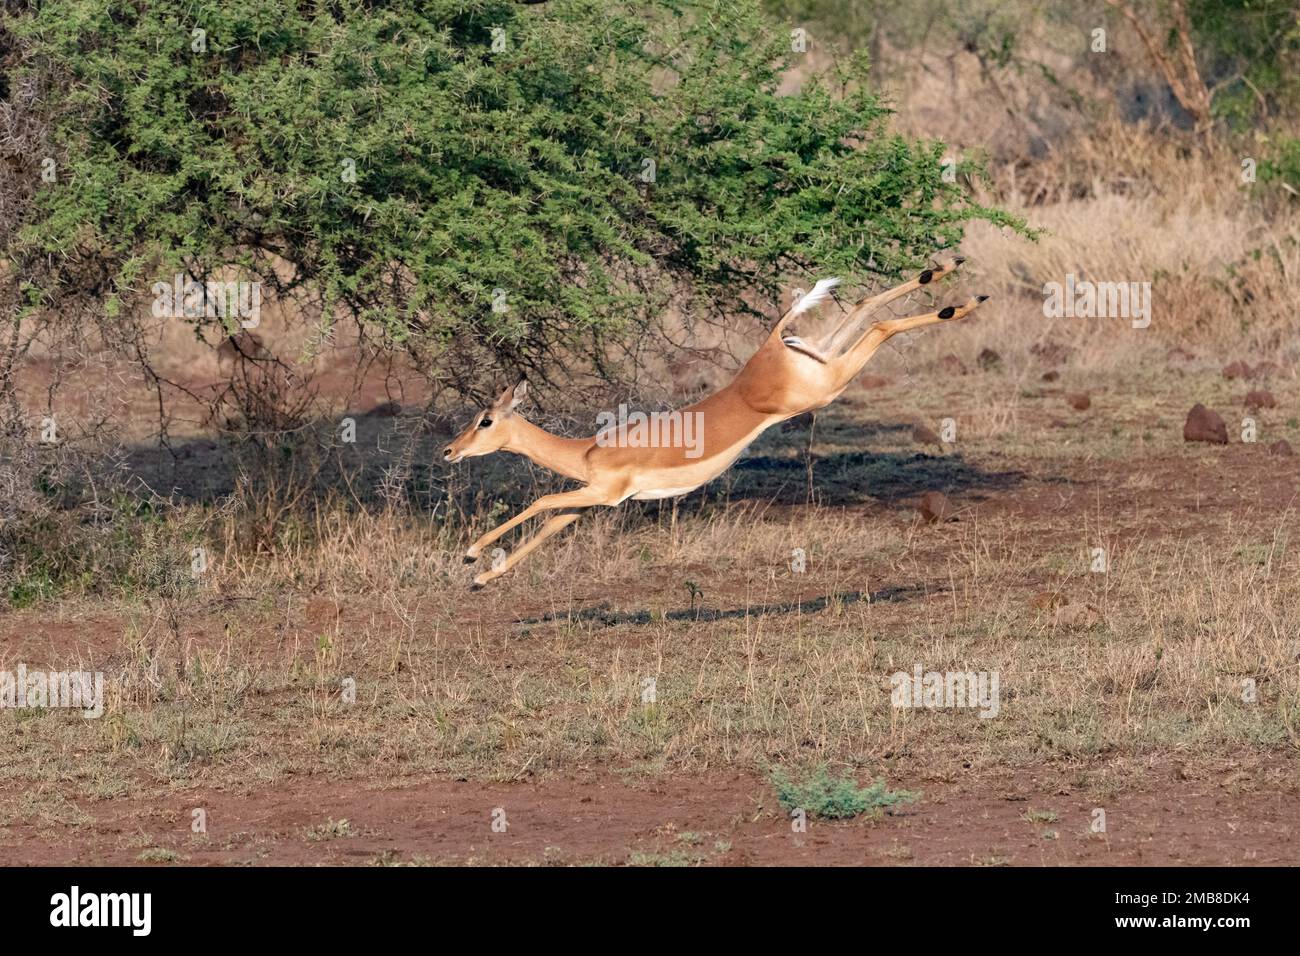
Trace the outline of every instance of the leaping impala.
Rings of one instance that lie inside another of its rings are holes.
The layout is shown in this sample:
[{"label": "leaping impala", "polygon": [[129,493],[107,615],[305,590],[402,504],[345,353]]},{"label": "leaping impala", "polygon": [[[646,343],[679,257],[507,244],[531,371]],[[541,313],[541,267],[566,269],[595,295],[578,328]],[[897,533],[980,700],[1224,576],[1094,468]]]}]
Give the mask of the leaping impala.
[{"label": "leaping impala", "polygon": [[695,447],[633,447],[610,443],[608,432],[585,438],[564,438],[549,433],[524,419],[516,410],[526,395],[526,381],[508,389],[445,449],[444,459],[450,463],[503,450],[522,454],[543,467],[583,483],[580,489],[544,496],[473,543],[465,554],[466,563],[475,561],[487,547],[517,525],[544,511],[559,511],[497,567],[478,574],[471,587],[477,589],[513,568],[541,543],[576,520],[587,507],[685,495],[723,473],[761,432],[776,423],[828,405],[843,392],[881,345],[893,335],[943,321],[961,319],[989,297],[982,296],[926,314],[875,322],[862,331],[864,322],[881,307],[955,270],[963,260],[960,256],[948,264],[921,272],[915,279],[856,304],[833,332],[816,346],[782,333],[790,321],[822,304],[839,280],[821,280],[782,317],[764,343],[727,386],[678,414],[693,415],[702,427],[701,443]]}]

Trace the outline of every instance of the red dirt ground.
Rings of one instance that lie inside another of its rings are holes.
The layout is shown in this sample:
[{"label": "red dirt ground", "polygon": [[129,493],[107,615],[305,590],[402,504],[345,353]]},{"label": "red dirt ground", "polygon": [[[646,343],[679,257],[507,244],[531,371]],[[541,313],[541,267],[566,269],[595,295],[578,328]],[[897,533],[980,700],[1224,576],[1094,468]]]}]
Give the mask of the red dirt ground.
[{"label": "red dirt ground", "polygon": [[[635,862],[720,865],[1154,865],[1158,864],[1283,865],[1300,862],[1300,802],[1282,793],[1235,793],[1229,772],[1221,782],[1184,782],[1172,766],[1152,771],[1147,790],[1125,792],[1105,805],[1106,833],[1091,833],[1095,803],[1052,777],[1000,781],[983,778],[949,784],[925,784],[919,801],[878,819],[837,822],[809,821],[806,833],[795,833],[767,783],[750,776],[724,775],[626,783],[613,775],[522,784],[486,784],[436,780],[390,789],[371,789],[357,782],[311,778],[242,796],[202,791],[142,803],[130,798],[81,804],[96,822],[57,834],[28,824],[0,828],[7,864],[136,864],[145,848],[165,848],[189,865],[430,863],[547,864]],[[349,835],[312,838],[308,831],[339,819],[349,821]],[[207,835],[190,833],[193,808],[207,811]],[[494,834],[491,824],[495,808],[504,809],[507,831]],[[1049,823],[1025,819],[1029,809],[1057,814]]]}]

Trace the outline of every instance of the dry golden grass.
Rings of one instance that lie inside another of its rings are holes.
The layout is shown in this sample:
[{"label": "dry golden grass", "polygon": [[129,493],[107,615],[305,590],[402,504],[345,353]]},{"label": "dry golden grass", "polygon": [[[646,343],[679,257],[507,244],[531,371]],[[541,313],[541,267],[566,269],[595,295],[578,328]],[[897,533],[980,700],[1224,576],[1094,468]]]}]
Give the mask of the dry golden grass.
[{"label": "dry golden grass", "polygon": [[[1115,436],[1108,415],[1077,426],[1078,438],[1064,442],[1044,419],[1041,399],[1025,399],[1021,423],[1003,431],[974,429],[948,457],[916,459],[906,431],[874,434],[873,450],[894,469],[1024,470],[1025,480],[980,502],[978,482],[957,524],[924,526],[906,506],[788,506],[749,496],[747,471],[710,501],[594,514],[483,595],[469,596],[459,554],[476,529],[445,530],[412,515],[329,512],[320,518],[319,543],[252,558],[214,551],[214,567],[197,588],[163,601],[60,605],[57,617],[101,638],[79,664],[106,672],[111,691],[107,716],[91,723],[63,713],[5,712],[4,778],[41,794],[107,796],[209,786],[247,791],[310,772],[397,780],[431,774],[498,780],[610,770],[636,775],[831,763],[901,781],[949,780],[965,773],[1056,768],[1102,790],[1136,785],[1150,760],[1178,760],[1189,772],[1292,755],[1300,741],[1300,565],[1291,536],[1297,502],[1259,509],[1236,507],[1222,494],[1200,512],[1167,496],[1193,494],[1208,453],[1182,447],[1178,425],[1138,424]],[[969,710],[914,710],[891,707],[889,676],[923,669],[998,672],[1001,715],[985,721]],[[849,406],[821,429],[818,489],[831,495],[880,464],[846,465],[865,421],[905,418],[910,390],[873,391],[869,413]],[[1119,409],[1147,392],[1156,404],[1177,401],[1182,382],[1136,379],[1110,398]],[[1076,620],[1029,600],[1041,590],[1096,609],[1100,621]],[[1135,446],[1186,476],[1178,489],[1133,467]],[[956,385],[977,401],[1006,389],[1006,372],[971,375]],[[11,615],[6,627],[22,634],[51,612],[37,609]],[[1089,573],[1089,549],[1100,544],[1111,553],[1109,573]],[[795,454],[797,434],[758,449],[777,457]],[[790,571],[793,548],[807,551],[807,573]],[[1052,484],[1059,474],[1089,481],[1080,489]],[[355,680],[356,702],[342,699],[347,678]],[[647,678],[655,681],[655,701],[643,700]]]}]

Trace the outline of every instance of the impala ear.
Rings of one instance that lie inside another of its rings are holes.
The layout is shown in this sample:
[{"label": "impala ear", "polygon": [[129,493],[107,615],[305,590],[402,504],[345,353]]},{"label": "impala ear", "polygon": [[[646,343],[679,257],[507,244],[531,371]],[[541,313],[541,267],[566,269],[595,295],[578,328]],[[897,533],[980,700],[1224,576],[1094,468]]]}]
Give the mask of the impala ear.
[{"label": "impala ear", "polygon": [[505,389],[494,403],[493,407],[496,412],[503,415],[511,413],[526,398],[527,388],[527,381],[521,381],[516,385]]}]

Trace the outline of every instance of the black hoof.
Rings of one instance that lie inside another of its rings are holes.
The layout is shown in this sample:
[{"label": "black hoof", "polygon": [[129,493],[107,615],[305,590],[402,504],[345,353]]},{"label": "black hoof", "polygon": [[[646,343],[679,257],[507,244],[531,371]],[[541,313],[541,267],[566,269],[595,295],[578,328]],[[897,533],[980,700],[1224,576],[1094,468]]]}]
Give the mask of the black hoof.
[{"label": "black hoof", "polygon": [[476,562],[478,558],[465,555],[463,558],[463,564],[472,564]]},{"label": "black hoof", "polygon": [[483,590],[485,586],[483,583],[473,582],[468,589],[472,592]]}]

